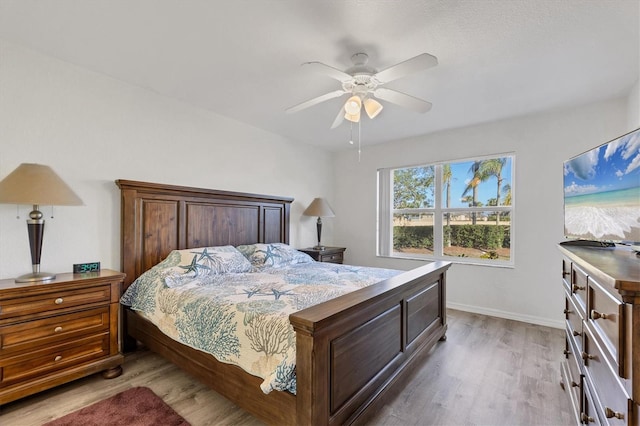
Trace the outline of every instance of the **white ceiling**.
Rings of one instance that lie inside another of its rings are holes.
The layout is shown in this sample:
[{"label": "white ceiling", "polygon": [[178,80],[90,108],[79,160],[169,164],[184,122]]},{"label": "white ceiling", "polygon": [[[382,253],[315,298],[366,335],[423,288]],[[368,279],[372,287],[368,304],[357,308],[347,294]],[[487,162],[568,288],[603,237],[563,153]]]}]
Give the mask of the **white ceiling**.
[{"label": "white ceiling", "polygon": [[422,115],[387,103],[378,118],[362,120],[362,144],[379,143],[498,119],[627,95],[640,74],[640,0],[229,0],[0,0],[0,38],[215,112],[297,141],[336,150],[348,148],[350,126],[346,120],[338,129],[329,129],[344,99],[334,99],[288,116],[284,109],[340,87],[339,82],[300,66],[303,62],[319,61],[343,70],[351,66],[350,55],[363,51],[370,56],[369,64],[380,70],[427,51],[439,59],[438,66],[392,82],[386,86],[432,102],[433,110]]}]

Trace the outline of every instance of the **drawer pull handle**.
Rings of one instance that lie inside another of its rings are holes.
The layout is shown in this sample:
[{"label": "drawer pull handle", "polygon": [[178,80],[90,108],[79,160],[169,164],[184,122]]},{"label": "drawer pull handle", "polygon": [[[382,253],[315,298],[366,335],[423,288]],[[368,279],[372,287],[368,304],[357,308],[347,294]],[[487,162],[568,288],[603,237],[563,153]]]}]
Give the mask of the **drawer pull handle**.
[{"label": "drawer pull handle", "polygon": [[583,423],[588,423],[595,422],[594,418],[589,416],[585,413],[581,413],[581,419]]},{"label": "drawer pull handle", "polygon": [[585,290],[585,288],[584,286],[580,286],[576,284],[572,284],[572,293],[576,293],[577,291],[581,291]]},{"label": "drawer pull handle", "polygon": [[580,336],[581,334],[582,333],[575,330],[573,332],[573,336]]},{"label": "drawer pull handle", "polygon": [[61,332],[64,329],[60,326],[56,326],[58,327],[55,327],[54,332],[57,333]]},{"label": "drawer pull handle", "polygon": [[570,355],[571,353],[571,351],[565,349],[563,352],[564,352],[564,355]]},{"label": "drawer pull handle", "polygon": [[63,356],[59,355],[55,357],[54,360],[56,362],[61,360],[63,358],[61,357]]},{"label": "drawer pull handle", "polygon": [[578,387],[581,386],[577,383],[573,381],[571,381],[571,387]]},{"label": "drawer pull handle", "polygon": [[572,273],[565,271],[564,272],[563,270],[562,275],[563,278],[570,275]]},{"label": "drawer pull handle", "polygon": [[62,304],[64,300],[62,299],[64,298],[59,298],[55,299],[54,303],[58,305]]},{"label": "drawer pull handle", "polygon": [[591,359],[595,359],[595,356],[586,352],[582,352],[582,359],[585,360]]},{"label": "drawer pull handle", "polygon": [[606,418],[612,418],[614,417],[618,419],[624,419],[624,414],[622,413],[616,412],[608,407],[605,407],[605,414]]},{"label": "drawer pull handle", "polygon": [[569,309],[564,309],[563,313],[566,315],[571,313],[573,312]]},{"label": "drawer pull handle", "polygon": [[607,319],[608,317],[608,315],[603,313],[601,313],[595,310],[591,310],[591,317],[593,320],[602,319]]}]

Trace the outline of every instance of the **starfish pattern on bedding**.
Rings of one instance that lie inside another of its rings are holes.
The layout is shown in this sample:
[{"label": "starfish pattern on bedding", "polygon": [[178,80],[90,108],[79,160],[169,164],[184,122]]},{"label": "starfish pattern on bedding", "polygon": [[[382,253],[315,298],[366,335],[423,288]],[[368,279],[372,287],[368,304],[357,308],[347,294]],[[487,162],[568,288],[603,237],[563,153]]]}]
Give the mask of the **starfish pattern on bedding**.
[{"label": "starfish pattern on bedding", "polygon": [[179,266],[180,268],[185,269],[185,274],[190,272],[194,272],[197,277],[199,274],[200,269],[211,269],[205,265],[201,265],[197,263],[197,254],[196,254],[189,265],[183,265]]},{"label": "starfish pattern on bedding", "polygon": [[202,252],[190,252],[192,253],[200,256],[198,259],[198,261],[202,261],[203,259],[207,259],[211,261],[214,261],[214,259],[208,251],[206,247],[205,247]]}]

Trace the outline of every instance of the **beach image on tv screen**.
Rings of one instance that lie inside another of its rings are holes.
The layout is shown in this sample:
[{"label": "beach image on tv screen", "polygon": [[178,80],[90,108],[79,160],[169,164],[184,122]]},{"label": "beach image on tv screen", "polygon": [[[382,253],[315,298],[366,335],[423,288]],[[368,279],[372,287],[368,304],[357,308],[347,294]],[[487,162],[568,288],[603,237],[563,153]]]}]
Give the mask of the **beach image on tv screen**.
[{"label": "beach image on tv screen", "polygon": [[588,239],[600,241],[629,242],[640,242],[640,129],[564,162],[564,184],[565,236],[571,238]]}]

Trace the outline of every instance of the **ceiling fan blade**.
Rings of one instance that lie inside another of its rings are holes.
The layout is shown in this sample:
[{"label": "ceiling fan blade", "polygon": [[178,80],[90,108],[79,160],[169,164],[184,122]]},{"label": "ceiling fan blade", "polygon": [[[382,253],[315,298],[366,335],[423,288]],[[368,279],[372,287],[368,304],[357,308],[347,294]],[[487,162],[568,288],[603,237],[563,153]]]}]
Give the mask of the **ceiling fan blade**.
[{"label": "ceiling fan blade", "polygon": [[380,87],[373,91],[373,95],[378,98],[392,103],[417,112],[424,113],[430,110],[433,105],[429,102],[425,101],[395,90]]},{"label": "ceiling fan blade", "polygon": [[389,82],[400,78],[412,73],[430,68],[438,64],[437,58],[427,53],[424,53],[392,66],[377,73],[374,76],[381,84]]},{"label": "ceiling fan blade", "polygon": [[341,106],[337,115],[331,127],[331,129],[333,129],[339,126],[344,120],[344,106]]},{"label": "ceiling fan blade", "polygon": [[343,83],[353,80],[353,76],[350,75],[338,69],[317,61],[307,62],[302,64],[302,66],[309,67],[330,77]]},{"label": "ceiling fan blade", "polygon": [[336,90],[306,101],[291,107],[285,110],[286,113],[294,113],[317,104],[340,96],[346,93],[344,90]]}]

